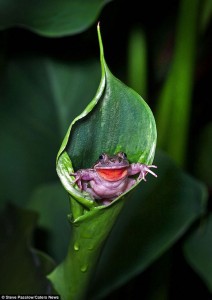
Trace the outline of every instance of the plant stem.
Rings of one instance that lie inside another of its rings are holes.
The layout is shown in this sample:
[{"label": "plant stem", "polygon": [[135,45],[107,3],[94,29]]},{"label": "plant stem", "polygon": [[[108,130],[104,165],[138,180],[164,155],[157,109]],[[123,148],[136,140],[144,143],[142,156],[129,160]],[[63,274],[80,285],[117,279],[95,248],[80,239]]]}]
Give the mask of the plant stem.
[{"label": "plant stem", "polygon": [[157,120],[158,134],[158,145],[174,158],[177,163],[182,166],[184,164],[187,145],[191,106],[191,101],[193,86],[193,80],[196,52],[196,45],[197,31],[198,17],[200,1],[196,0],[190,1],[186,0],[182,0],[181,3],[177,29],[175,50],[174,54],[172,67],[159,99],[158,104],[156,120]]},{"label": "plant stem", "polygon": [[62,296],[62,300],[80,300],[84,299],[87,291],[90,280],[97,262],[99,258],[102,247],[123,205],[123,201],[124,200],[112,203],[113,209],[111,206],[105,207],[100,206],[93,209],[72,222],[72,235],[67,256],[64,262],[60,265],[48,276],[57,292]]},{"label": "plant stem", "polygon": [[132,30],[131,35],[130,33],[128,52],[128,85],[132,88],[144,98],[146,98],[147,94],[147,48],[145,35],[143,31],[139,28],[135,28],[137,29]]}]

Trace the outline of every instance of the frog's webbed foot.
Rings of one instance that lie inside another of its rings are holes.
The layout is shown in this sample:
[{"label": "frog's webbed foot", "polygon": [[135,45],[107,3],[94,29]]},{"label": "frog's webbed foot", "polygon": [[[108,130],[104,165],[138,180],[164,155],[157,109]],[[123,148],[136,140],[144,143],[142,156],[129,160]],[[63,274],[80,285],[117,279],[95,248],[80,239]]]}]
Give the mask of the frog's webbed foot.
[{"label": "frog's webbed foot", "polygon": [[157,166],[153,165],[147,165],[139,163],[132,163],[128,171],[129,176],[137,174],[139,174],[137,180],[142,180],[146,181],[146,180],[145,176],[149,173],[156,177],[158,176],[149,168],[157,168]]},{"label": "frog's webbed foot", "polygon": [[140,164],[140,173],[138,177],[138,180],[142,180],[146,181],[146,180],[145,176],[149,173],[153,175],[154,177],[158,177],[157,176],[150,168],[156,168],[158,167],[154,165],[150,165],[148,166],[144,164]]}]

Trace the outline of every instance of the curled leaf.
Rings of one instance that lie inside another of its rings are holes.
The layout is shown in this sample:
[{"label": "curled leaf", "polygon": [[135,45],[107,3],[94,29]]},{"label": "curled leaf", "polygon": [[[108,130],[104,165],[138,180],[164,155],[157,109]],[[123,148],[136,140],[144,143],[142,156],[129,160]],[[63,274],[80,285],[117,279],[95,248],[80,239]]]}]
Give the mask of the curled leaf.
[{"label": "curled leaf", "polygon": [[146,164],[151,164],[153,160],[155,151],[157,135],[155,121],[152,113],[149,107],[143,99],[134,91],[112,75],[105,61],[102,41],[99,26],[98,27],[98,34],[100,49],[100,57],[102,72],[101,82],[94,98],[85,109],[71,124],[65,137],[57,157],[57,172],[64,186],[71,196],[73,197],[88,209],[94,208],[96,204],[87,193],[81,193],[73,184],[73,177],[71,178],[70,173],[79,169],[90,168],[97,159],[101,153],[105,152],[112,155],[120,151],[126,152],[130,162],[138,162]]},{"label": "curled leaf", "polygon": [[94,99],[90,102],[86,108],[71,124],[60,148],[57,158],[57,172],[63,185],[70,195],[70,199],[73,230],[68,253],[66,258],[48,277],[59,294],[66,300],[83,300],[85,295],[103,244],[109,233],[123,205],[124,201],[119,201],[124,199],[129,190],[112,201],[110,205],[99,205],[87,192],[81,191],[74,182],[74,177],[70,174],[80,169],[90,168],[102,152],[112,155],[118,152],[125,152],[131,163],[138,162],[148,165],[152,163],[154,157],[156,142],[156,127],[154,118],[150,109],[143,99],[134,91],[125,85],[112,75],[105,61],[99,25],[98,32],[100,51],[100,56],[102,72],[102,76],[100,84]]}]

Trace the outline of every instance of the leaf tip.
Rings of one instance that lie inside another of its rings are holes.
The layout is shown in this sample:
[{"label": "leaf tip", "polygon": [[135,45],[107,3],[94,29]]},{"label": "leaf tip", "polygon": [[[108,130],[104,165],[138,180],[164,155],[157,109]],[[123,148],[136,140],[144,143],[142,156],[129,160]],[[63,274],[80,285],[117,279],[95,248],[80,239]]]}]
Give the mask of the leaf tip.
[{"label": "leaf tip", "polygon": [[100,20],[97,24],[97,31],[99,43],[100,51],[100,59],[103,66],[104,54],[103,44],[102,40],[100,28]]}]

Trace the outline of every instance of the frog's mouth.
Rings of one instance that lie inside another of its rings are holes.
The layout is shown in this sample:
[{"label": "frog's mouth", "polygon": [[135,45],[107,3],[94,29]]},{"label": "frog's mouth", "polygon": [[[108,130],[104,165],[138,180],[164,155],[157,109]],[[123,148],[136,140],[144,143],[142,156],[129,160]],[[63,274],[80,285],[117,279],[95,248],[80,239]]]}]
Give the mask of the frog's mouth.
[{"label": "frog's mouth", "polygon": [[96,170],[99,176],[103,178],[104,180],[111,181],[117,181],[122,179],[126,177],[127,175],[127,167],[123,166],[125,167],[107,168],[96,168]]}]

